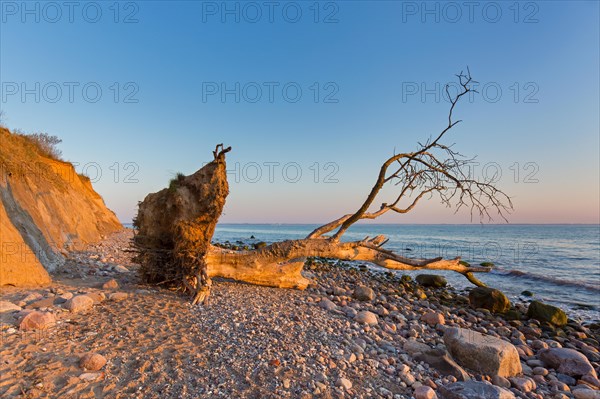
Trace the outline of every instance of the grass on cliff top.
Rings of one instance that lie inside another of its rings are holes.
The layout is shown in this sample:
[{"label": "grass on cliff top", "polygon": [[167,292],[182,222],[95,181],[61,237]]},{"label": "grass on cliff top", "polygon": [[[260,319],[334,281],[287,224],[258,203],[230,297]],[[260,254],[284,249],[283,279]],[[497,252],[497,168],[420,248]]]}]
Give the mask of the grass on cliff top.
[{"label": "grass on cliff top", "polygon": [[60,158],[60,151],[55,147],[61,140],[53,136],[43,134],[31,135],[25,134],[18,131],[11,132],[7,128],[0,126],[0,172],[4,176],[11,177],[18,180],[25,179],[35,179],[38,183],[43,181],[52,182],[58,188],[67,190],[73,178],[70,172],[66,173],[59,167],[52,162],[56,161],[65,164],[69,164]]},{"label": "grass on cliff top", "polygon": [[2,136],[3,148],[7,151],[2,151],[2,156],[9,158],[8,152],[18,151],[15,155],[22,160],[29,158],[35,158],[35,154],[58,161],[63,161],[61,157],[62,153],[56,146],[63,141],[56,136],[53,136],[46,133],[39,133],[27,134],[17,130],[10,132],[7,128],[0,126],[0,131]]}]

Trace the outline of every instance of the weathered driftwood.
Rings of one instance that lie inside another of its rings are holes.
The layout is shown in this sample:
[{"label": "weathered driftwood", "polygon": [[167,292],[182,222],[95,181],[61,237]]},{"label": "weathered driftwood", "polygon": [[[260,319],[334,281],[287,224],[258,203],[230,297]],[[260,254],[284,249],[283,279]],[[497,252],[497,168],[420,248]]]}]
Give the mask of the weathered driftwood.
[{"label": "weathered driftwood", "polygon": [[338,242],[325,238],[311,238],[278,242],[257,250],[245,251],[235,251],[212,246],[207,255],[208,272],[209,276],[225,277],[259,285],[271,286],[283,288],[292,288],[305,289],[309,281],[300,274],[307,258],[314,257],[331,258],[350,261],[366,261],[392,270],[417,270],[421,269],[444,270],[451,270],[462,274],[474,282],[471,272],[488,272],[490,268],[478,267],[470,267],[460,263],[460,259],[446,260],[439,258],[424,260],[417,260],[401,257],[376,245],[384,237],[376,237],[376,239],[353,242]]},{"label": "weathered driftwood", "polygon": [[[439,141],[443,136],[459,122],[453,120],[453,111],[460,98],[470,91],[471,76],[462,74],[457,75],[462,89],[455,97],[448,96],[451,104],[447,125],[436,138],[420,145],[418,150],[394,155],[383,163],[376,181],[367,198],[356,212],[341,217],[314,230],[304,239],[278,242],[256,250],[235,251],[210,245],[216,224],[221,214],[228,191],[225,161],[225,154],[231,149],[219,145],[214,152],[214,160],[190,176],[178,176],[169,187],[157,193],[148,195],[140,205],[135,224],[138,230],[135,241],[139,251],[138,260],[142,265],[142,275],[148,282],[174,284],[194,293],[194,302],[204,302],[210,290],[210,277],[224,277],[255,284],[275,287],[305,289],[309,282],[301,273],[305,260],[309,257],[319,257],[370,262],[389,269],[400,270],[417,270],[421,269],[450,270],[462,274],[474,284],[483,285],[472,273],[490,271],[485,267],[471,267],[455,259],[409,259],[382,247],[387,241],[384,235],[352,242],[342,242],[341,238],[348,228],[359,220],[376,218],[387,212],[406,213],[413,209],[423,197],[437,195],[443,204],[456,206],[457,210],[464,206],[480,216],[490,218],[489,209],[495,209],[501,217],[512,208],[511,199],[489,182],[474,180],[465,170],[472,162]],[[369,211],[385,184],[395,184],[400,189],[392,202],[384,203],[374,212]]]}]

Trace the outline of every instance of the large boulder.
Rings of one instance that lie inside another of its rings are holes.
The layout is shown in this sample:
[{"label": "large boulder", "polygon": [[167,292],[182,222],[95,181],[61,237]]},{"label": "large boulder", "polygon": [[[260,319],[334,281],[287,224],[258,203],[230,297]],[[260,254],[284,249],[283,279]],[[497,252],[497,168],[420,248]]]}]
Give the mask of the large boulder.
[{"label": "large boulder", "polygon": [[427,287],[439,288],[444,287],[448,284],[444,277],[439,275],[425,274],[420,274],[416,277],[416,281],[421,285]]},{"label": "large boulder", "polygon": [[469,299],[470,305],[475,308],[480,308],[487,309],[493,312],[503,313],[510,309],[510,302],[506,295],[499,290],[487,287],[476,287],[469,292]]},{"label": "large boulder", "polygon": [[559,327],[563,326],[567,324],[567,316],[565,312],[561,309],[555,306],[543,303],[539,301],[532,301],[529,306],[527,313],[527,317],[535,319],[539,321],[547,322],[554,325]]},{"label": "large boulder", "polygon": [[578,378],[586,375],[590,375],[597,378],[596,372],[593,367],[585,356],[574,349],[564,348],[551,348],[540,351],[538,356],[548,368],[554,368],[557,372]]},{"label": "large boulder", "polygon": [[501,339],[485,335],[472,330],[460,328],[448,328],[444,335],[444,341],[448,350],[454,359],[462,366],[489,375],[498,375],[502,377],[510,377],[515,376],[521,373],[522,369],[517,349],[511,344]]},{"label": "large boulder", "polygon": [[514,399],[515,397],[513,393],[503,388],[482,382],[469,380],[469,381],[459,382],[444,386],[439,386],[438,393],[440,399]]}]

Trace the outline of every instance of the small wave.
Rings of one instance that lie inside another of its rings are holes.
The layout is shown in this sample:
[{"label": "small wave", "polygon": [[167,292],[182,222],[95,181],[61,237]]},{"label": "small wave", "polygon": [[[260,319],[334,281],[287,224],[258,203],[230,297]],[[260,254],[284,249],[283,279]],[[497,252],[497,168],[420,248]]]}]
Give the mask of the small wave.
[{"label": "small wave", "polygon": [[596,292],[600,292],[600,285],[596,284],[597,285],[583,283],[581,282],[566,280],[550,276],[539,275],[537,274],[525,272],[518,270],[499,270],[497,269],[492,271],[492,273],[506,276],[524,278],[537,281],[540,281],[560,286],[569,286],[579,288],[583,288],[592,291]]}]

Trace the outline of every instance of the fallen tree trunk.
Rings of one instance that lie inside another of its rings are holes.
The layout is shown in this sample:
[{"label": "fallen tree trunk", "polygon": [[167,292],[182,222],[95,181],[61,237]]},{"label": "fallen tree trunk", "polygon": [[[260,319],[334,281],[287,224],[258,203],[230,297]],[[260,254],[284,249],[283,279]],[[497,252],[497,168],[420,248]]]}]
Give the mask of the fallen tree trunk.
[{"label": "fallen tree trunk", "polygon": [[[142,265],[141,273],[146,282],[175,285],[194,294],[194,303],[203,302],[208,296],[211,283],[210,277],[223,277],[265,286],[305,289],[309,282],[301,273],[307,257],[317,257],[369,262],[392,270],[449,270],[462,274],[475,285],[484,286],[482,282],[474,277],[473,272],[489,272],[490,268],[469,266],[458,258],[450,260],[438,259],[409,259],[382,247],[388,240],[383,236],[345,243],[340,239],[350,226],[359,220],[376,218],[389,211],[402,214],[411,211],[423,197],[437,195],[442,203],[448,206],[455,204],[457,210],[467,206],[474,213],[490,218],[489,209],[496,210],[501,217],[512,208],[510,198],[488,181],[478,181],[470,178],[471,161],[440,142],[443,136],[459,122],[453,120],[453,112],[458,101],[470,91],[471,76],[462,73],[457,76],[462,89],[454,98],[447,92],[451,104],[447,125],[435,139],[430,139],[413,152],[395,154],[383,163],[375,183],[366,199],[357,211],[337,219],[316,229],[303,239],[279,242],[251,251],[235,251],[211,245],[212,236],[228,195],[225,155],[231,148],[224,149],[221,143],[213,152],[214,160],[190,176],[178,175],[166,189],[147,196],[139,206],[139,211],[134,223],[137,230],[134,242],[139,252],[137,259]],[[399,192],[392,202],[382,203],[378,211],[370,211],[383,187],[391,184],[399,185]]]},{"label": "fallen tree trunk", "polygon": [[477,285],[484,285],[470,274],[474,272],[488,272],[490,268],[478,267],[470,267],[460,262],[460,258],[445,260],[441,258],[418,260],[403,257],[384,249],[379,246],[384,240],[384,236],[379,236],[372,239],[350,242],[336,242],[327,238],[322,238],[281,241],[256,250],[246,251],[236,251],[213,246],[209,249],[206,259],[209,277],[224,277],[259,285],[287,288],[305,289],[310,281],[302,276],[301,272],[307,258],[314,257],[337,259],[348,261],[362,261],[371,263],[393,270],[418,270],[422,269],[437,270],[451,270],[464,275]]}]

